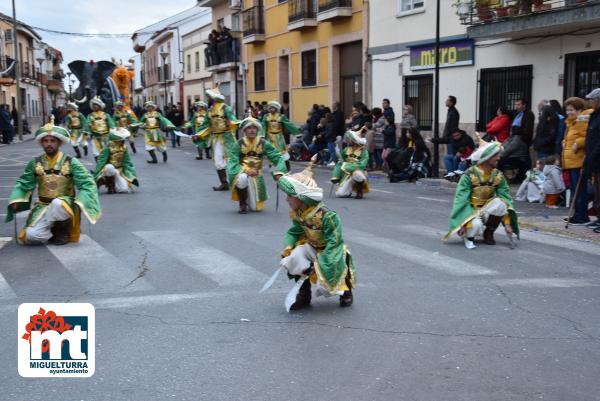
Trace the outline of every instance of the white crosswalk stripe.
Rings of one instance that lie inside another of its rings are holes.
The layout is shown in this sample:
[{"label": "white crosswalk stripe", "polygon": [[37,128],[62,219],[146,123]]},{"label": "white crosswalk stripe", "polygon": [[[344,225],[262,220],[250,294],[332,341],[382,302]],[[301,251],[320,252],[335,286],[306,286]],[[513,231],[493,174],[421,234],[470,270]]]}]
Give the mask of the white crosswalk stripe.
[{"label": "white crosswalk stripe", "polygon": [[[4,299],[8,299],[16,297],[15,293],[13,291],[8,283],[0,272],[0,300]],[[11,237],[0,237],[0,250],[9,243],[13,240]]]},{"label": "white crosswalk stripe", "polygon": [[421,248],[387,238],[377,236],[361,231],[350,229],[345,229],[344,234],[344,240],[363,245],[371,249],[376,249],[397,257],[401,259],[409,261],[417,265],[422,265],[451,275],[464,276],[494,275],[499,273],[497,271],[475,264],[467,262]]},{"label": "white crosswalk stripe", "polygon": [[188,238],[175,231],[141,231],[133,233],[146,241],[168,252],[174,252],[174,257],[186,265],[211,279],[221,286],[225,286],[240,285],[250,283],[263,282],[268,277],[253,267],[246,264],[237,258],[198,240]]},{"label": "white crosswalk stripe", "polygon": [[91,292],[124,292],[149,290],[153,287],[142,277],[136,279],[138,273],[128,267],[117,258],[93,240],[89,236],[82,234],[79,243],[74,243],[61,246],[48,246],[48,249],[61,263],[85,289]]}]

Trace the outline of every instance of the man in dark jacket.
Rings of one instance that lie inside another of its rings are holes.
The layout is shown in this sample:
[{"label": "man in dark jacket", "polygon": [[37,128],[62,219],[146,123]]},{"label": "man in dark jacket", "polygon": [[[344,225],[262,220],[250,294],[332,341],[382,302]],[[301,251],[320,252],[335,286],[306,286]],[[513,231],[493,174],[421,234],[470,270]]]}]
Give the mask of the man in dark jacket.
[{"label": "man in dark jacket", "polygon": [[559,126],[559,119],[557,113],[552,108],[547,101],[542,101],[538,107],[540,110],[539,119],[533,144],[534,150],[536,151],[537,159],[542,159],[554,154],[555,146],[555,142]]},{"label": "man in dark jacket", "polygon": [[584,171],[584,177],[591,177],[594,197],[594,207],[597,213],[597,219],[586,226],[593,228],[595,233],[600,233],[600,88],[592,91],[586,97],[590,102],[591,107],[596,111],[591,114],[586,135],[585,148]]},{"label": "man in dark jacket", "polygon": [[532,144],[534,127],[535,117],[532,111],[528,109],[528,105],[527,100],[522,98],[517,100],[515,104],[517,113],[512,123],[511,131],[517,133],[525,143],[528,149]]},{"label": "man in dark jacket", "polygon": [[503,143],[503,149],[500,154],[500,159],[497,167],[502,171],[509,169],[517,169],[518,171],[515,181],[520,182],[524,180],[526,172],[530,167],[529,148],[517,130],[513,130],[510,137]]},{"label": "man in dark jacket", "polygon": [[436,139],[434,138],[430,139],[432,143],[439,143],[448,144],[454,153],[445,155],[444,159],[444,163],[447,173],[444,178],[449,179],[457,175],[456,170],[463,170],[459,167],[462,161],[469,157],[475,148],[475,145],[473,140],[464,130],[456,129],[449,138],[445,137]]},{"label": "man in dark jacket", "polygon": [[394,119],[395,119],[395,116],[394,111],[390,104],[390,100],[386,98],[384,98],[382,102],[383,114],[384,117],[390,117]]},{"label": "man in dark jacket", "polygon": [[449,95],[445,103],[447,108],[448,108],[446,121],[442,135],[442,137],[447,142],[439,142],[442,143],[446,143],[446,155],[453,156],[455,153],[452,148],[451,139],[451,135],[459,129],[459,125],[460,115],[458,111],[455,106],[457,101],[456,97]]},{"label": "man in dark jacket", "polygon": [[341,110],[341,106],[339,102],[334,102],[332,106],[333,110],[332,114],[335,121],[336,132],[336,136],[339,136],[343,137],[345,133],[345,120],[343,111]]}]

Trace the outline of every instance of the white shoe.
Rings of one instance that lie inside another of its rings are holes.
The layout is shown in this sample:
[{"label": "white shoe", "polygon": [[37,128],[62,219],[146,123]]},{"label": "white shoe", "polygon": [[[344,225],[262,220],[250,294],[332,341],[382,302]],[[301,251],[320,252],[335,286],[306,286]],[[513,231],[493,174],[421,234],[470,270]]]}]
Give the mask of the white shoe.
[{"label": "white shoe", "polygon": [[444,177],[445,178],[450,178],[455,176],[456,175],[455,172],[451,172],[447,173]]},{"label": "white shoe", "polygon": [[473,241],[472,241],[465,236],[463,239],[464,244],[467,249],[475,249],[476,247],[476,246]]},{"label": "white shoe", "polygon": [[465,172],[461,170],[456,170],[452,173],[454,173],[454,175],[461,175]]},{"label": "white shoe", "polygon": [[327,166],[328,167],[333,167],[337,164],[336,163],[332,161],[328,163]]}]

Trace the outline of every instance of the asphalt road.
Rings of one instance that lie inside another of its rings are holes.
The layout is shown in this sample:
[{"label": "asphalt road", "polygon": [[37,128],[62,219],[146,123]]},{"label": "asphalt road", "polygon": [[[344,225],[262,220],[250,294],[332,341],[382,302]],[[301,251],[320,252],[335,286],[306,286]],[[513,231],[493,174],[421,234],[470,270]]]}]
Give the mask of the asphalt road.
[{"label": "asphalt road", "polygon": [[[373,190],[364,200],[334,199],[326,201],[342,218],[344,236],[355,258],[359,282],[353,307],[341,309],[336,299],[314,299],[312,308],[298,313],[287,313],[282,302],[292,284],[281,276],[269,292],[259,295],[258,291],[277,266],[283,234],[289,225],[287,206],[282,196],[279,212],[275,211],[274,182],[266,180],[272,197],[264,212],[240,216],[228,193],[213,192],[210,187],[218,182],[211,161],[196,161],[193,147],[189,143],[170,151],[168,164],[146,165],[144,152],[132,156],[142,185],[134,194],[101,195],[103,217],[94,227],[84,222],[82,243],[63,246],[22,247],[0,239],[0,374],[1,400],[369,400],[452,401],[523,400],[587,401],[600,399],[600,280],[599,245],[527,231],[515,250],[510,250],[505,236],[497,234],[498,244],[467,251],[457,237],[446,243],[441,242],[453,198],[450,190],[411,184],[390,184],[374,176],[371,181]],[[23,379],[17,372],[17,307],[22,302],[91,302],[96,308],[96,373],[87,379]],[[0,148],[0,213],[4,213],[11,187],[28,160],[41,151],[33,142]],[[328,170],[317,170],[317,178],[328,194]],[[12,237],[13,224],[1,224],[0,237]]]}]

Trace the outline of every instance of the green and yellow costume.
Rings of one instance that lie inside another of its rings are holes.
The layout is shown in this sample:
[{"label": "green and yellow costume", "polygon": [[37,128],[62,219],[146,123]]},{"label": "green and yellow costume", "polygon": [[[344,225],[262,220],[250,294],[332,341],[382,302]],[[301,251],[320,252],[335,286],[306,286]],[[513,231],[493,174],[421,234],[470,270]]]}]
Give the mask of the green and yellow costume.
[{"label": "green and yellow costume", "polygon": [[136,171],[129,154],[127,146],[123,143],[124,139],[119,137],[113,137],[111,136],[109,145],[101,152],[98,159],[94,176],[95,181],[98,183],[103,177],[104,170],[107,164],[112,164],[119,173],[119,175],[127,181],[129,188],[133,185],[139,186]]},{"label": "green and yellow costume", "polygon": [[87,143],[88,137],[88,122],[84,115],[77,110],[70,110],[65,119],[66,123],[66,127],[69,132],[71,144],[73,146],[78,146],[80,142]]},{"label": "green and yellow costume", "polygon": [[140,120],[139,123],[145,127],[145,138],[146,150],[154,149],[155,148],[164,149],[166,145],[166,139],[162,133],[161,129],[161,125],[164,130],[175,129],[175,127],[173,123],[156,110],[152,110],[146,112]]},{"label": "green and yellow costume", "polygon": [[97,156],[108,143],[108,135],[110,130],[116,128],[115,122],[109,114],[101,110],[90,112],[87,118],[87,122],[92,138],[92,142],[94,146],[94,155]]},{"label": "green and yellow costume", "polygon": [[[268,113],[262,117],[262,129],[261,136],[263,136],[282,154],[287,154],[288,148],[285,141],[284,132],[286,131],[290,134],[296,135],[300,133],[300,130],[292,123],[288,119],[285,115],[276,112],[274,113]],[[275,107],[272,103],[269,104],[270,107]]]},{"label": "green and yellow costume", "polygon": [[138,128],[139,124],[138,120],[134,113],[129,110],[125,109],[120,110],[116,109],[112,117],[115,122],[117,128],[125,128],[130,132],[131,136],[129,138],[132,142],[137,133]]}]

